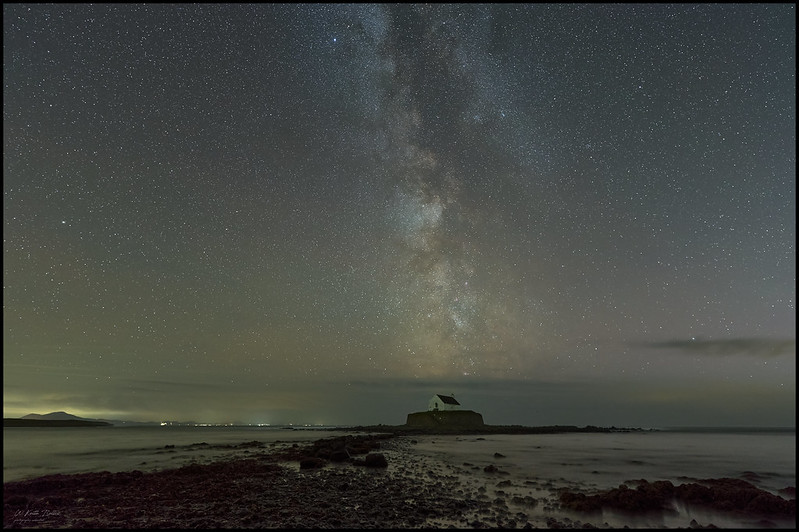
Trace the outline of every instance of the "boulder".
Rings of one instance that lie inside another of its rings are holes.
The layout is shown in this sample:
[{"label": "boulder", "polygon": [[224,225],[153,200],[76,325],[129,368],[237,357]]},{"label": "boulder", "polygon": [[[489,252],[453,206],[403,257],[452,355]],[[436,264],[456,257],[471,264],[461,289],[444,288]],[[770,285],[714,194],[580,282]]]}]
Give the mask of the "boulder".
[{"label": "boulder", "polygon": [[331,461],[336,462],[343,462],[349,459],[350,455],[345,448],[344,449],[336,450],[331,453],[329,457]]},{"label": "boulder", "polygon": [[372,467],[385,468],[388,464],[386,459],[384,455],[380,453],[370,453],[365,456],[365,467]]},{"label": "boulder", "polygon": [[316,469],[324,467],[325,463],[323,459],[316,457],[307,457],[302,459],[301,459],[299,464],[301,469]]}]

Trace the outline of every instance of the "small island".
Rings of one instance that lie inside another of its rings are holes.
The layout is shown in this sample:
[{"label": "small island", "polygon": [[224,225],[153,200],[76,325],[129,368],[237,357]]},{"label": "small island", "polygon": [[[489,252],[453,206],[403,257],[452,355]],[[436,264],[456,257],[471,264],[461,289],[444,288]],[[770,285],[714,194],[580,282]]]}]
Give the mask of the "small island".
[{"label": "small island", "polygon": [[489,425],[484,423],[482,414],[474,411],[461,409],[461,404],[452,396],[436,394],[429,400],[428,411],[408,413],[405,425],[377,425],[348,427],[348,429],[361,432],[379,432],[397,435],[470,434],[546,434],[569,433],[599,433],[644,431],[640,428],[626,428],[590,426],[580,427],[568,425],[544,426],[498,425]]}]

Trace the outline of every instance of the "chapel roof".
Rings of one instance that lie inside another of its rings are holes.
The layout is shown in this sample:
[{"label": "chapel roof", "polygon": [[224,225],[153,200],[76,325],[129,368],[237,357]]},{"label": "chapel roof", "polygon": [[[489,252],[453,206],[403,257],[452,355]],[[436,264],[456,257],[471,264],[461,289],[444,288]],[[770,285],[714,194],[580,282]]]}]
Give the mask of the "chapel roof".
[{"label": "chapel roof", "polygon": [[453,397],[439,394],[435,394],[442,400],[443,403],[447,404],[456,405],[460,405],[460,403]]}]

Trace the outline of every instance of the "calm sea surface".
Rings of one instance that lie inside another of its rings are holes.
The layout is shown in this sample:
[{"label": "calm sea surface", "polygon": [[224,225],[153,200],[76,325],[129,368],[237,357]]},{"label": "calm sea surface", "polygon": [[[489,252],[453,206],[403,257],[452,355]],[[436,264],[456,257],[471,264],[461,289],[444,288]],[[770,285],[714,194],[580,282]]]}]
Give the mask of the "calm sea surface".
[{"label": "calm sea surface", "polygon": [[[583,490],[614,488],[630,479],[669,480],[677,484],[696,479],[731,477],[745,479],[761,488],[775,493],[784,488],[796,485],[796,431],[679,431],[675,430],[620,433],[501,435],[417,436],[406,448],[409,454],[389,465],[399,473],[409,468],[442,468],[462,478],[464,487],[485,483],[486,476],[479,474],[486,465],[493,464],[505,471],[513,484],[525,488],[518,496],[530,495],[543,500],[556,489],[565,487]],[[99,427],[95,428],[4,428],[4,482],[58,473],[140,470],[147,471],[178,467],[191,463],[205,463],[224,456],[246,456],[247,449],[231,447],[256,440],[274,448],[351,433],[347,431],[253,427]],[[647,527],[684,527],[689,510],[681,509],[679,515],[668,517],[663,521],[630,523],[629,517],[603,516],[611,524]],[[712,515],[696,514],[701,524],[712,522],[718,526],[744,528],[753,525]],[[544,517],[546,512],[540,505],[536,511]],[[796,523],[776,523],[789,528]]]},{"label": "calm sea surface", "polygon": [[179,467],[193,462],[202,463],[231,454],[242,454],[241,450],[220,448],[255,441],[283,446],[295,442],[312,441],[347,433],[325,430],[254,427],[112,427],[34,428],[4,428],[3,445],[3,481],[7,482],[57,473],[72,473],[106,471],[115,472],[134,470],[149,471]]},{"label": "calm sea surface", "polygon": [[[468,436],[425,436],[416,439],[417,443],[411,447],[432,474],[456,475],[463,490],[472,493],[483,493],[490,501],[502,491],[506,498],[530,496],[541,502],[535,507],[510,508],[526,513],[537,528],[547,528],[547,517],[564,518],[617,528],[688,528],[692,519],[703,525],[713,524],[722,528],[795,528],[795,520],[770,519],[769,524],[677,504],[674,512],[634,515],[605,511],[599,516],[589,516],[556,509],[557,489],[566,488],[584,493],[614,488],[631,480],[670,480],[676,485],[695,480],[726,477],[743,479],[776,494],[785,487],[796,487],[796,448],[795,431],[730,431],[707,430],[610,433]],[[483,474],[483,467],[493,464],[506,474],[501,477]]]},{"label": "calm sea surface", "polygon": [[[545,479],[560,479],[591,484],[601,489],[614,488],[624,481],[633,479],[664,480],[680,483],[693,479],[730,477],[747,479],[762,488],[776,493],[779,489],[796,485],[796,455],[795,432],[767,433],[671,432],[654,432],[515,435],[427,437],[419,443],[419,449],[438,454],[441,460],[455,463],[459,460],[474,460],[475,466],[493,464]],[[504,455],[500,461],[493,457],[495,451]]]}]

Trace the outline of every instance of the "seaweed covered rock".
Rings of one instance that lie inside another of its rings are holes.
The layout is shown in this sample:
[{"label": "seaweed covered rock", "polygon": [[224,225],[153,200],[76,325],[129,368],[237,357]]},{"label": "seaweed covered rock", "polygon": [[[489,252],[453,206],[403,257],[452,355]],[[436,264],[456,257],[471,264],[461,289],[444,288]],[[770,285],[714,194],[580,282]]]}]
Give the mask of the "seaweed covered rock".
[{"label": "seaweed covered rock", "polygon": [[795,517],[796,499],[788,500],[761,489],[748,482],[738,479],[723,478],[719,479],[707,479],[675,486],[669,481],[650,482],[643,480],[631,482],[638,485],[633,489],[623,484],[616,488],[589,495],[566,490],[559,494],[560,503],[564,508],[584,512],[595,512],[605,508],[609,508],[631,512],[645,512],[661,510],[672,510],[672,501],[677,500],[686,504],[751,517],[765,517],[788,518]]},{"label": "seaweed covered rock", "polygon": [[366,467],[380,468],[384,468],[388,466],[387,460],[383,454],[379,453],[370,453],[365,456],[364,463]]}]

